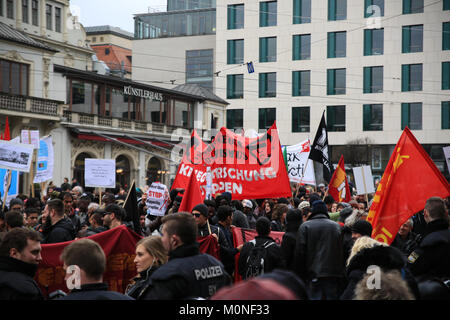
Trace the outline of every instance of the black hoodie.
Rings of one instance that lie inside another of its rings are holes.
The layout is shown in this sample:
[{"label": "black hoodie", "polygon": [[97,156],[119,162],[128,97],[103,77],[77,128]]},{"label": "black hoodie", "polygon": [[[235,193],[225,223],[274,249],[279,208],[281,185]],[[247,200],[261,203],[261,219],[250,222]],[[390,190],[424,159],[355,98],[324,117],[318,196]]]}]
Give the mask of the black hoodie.
[{"label": "black hoodie", "polygon": [[47,244],[63,242],[74,240],[75,236],[75,229],[70,219],[64,217],[55,224],[49,227],[45,227],[43,232],[44,240],[40,243]]}]

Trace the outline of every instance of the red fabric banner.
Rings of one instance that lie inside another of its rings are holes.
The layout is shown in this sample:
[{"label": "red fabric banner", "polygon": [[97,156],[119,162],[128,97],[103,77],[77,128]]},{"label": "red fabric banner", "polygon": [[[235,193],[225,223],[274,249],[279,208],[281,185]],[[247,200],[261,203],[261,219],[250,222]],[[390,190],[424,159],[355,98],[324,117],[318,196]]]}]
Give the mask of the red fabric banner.
[{"label": "red fabric banner", "polygon": [[[137,241],[142,237],[123,225],[116,228],[88,237],[90,239],[97,242],[102,248],[107,258],[107,266],[103,278],[104,282],[108,284],[109,290],[124,293],[126,287],[131,279],[137,274],[134,262],[135,252],[135,246]],[[64,248],[74,241],[52,244],[43,244],[41,254],[43,259],[39,266],[35,279],[45,295],[57,290],[68,292],[64,278],[65,274],[62,261],[60,261],[60,256]]]},{"label": "red fabric banner", "polygon": [[232,193],[232,199],[240,200],[247,199],[290,197],[292,196],[289,180],[284,161],[277,129],[275,124],[264,134],[255,138],[248,138],[237,134],[223,127],[210,144],[204,143],[194,130],[189,144],[186,148],[175,179],[172,188],[187,188],[190,178],[193,174],[199,183],[202,194],[206,196],[208,171],[209,169],[212,182],[210,192],[214,196],[219,193],[228,192]]},{"label": "red fabric banner", "polygon": [[[107,266],[103,278],[104,282],[108,284],[109,290],[124,293],[127,286],[130,280],[135,277],[137,273],[134,262],[136,244],[142,237],[124,225],[86,238],[97,242],[101,246],[105,253],[107,260]],[[59,243],[41,245],[42,249],[41,255],[43,259],[39,266],[35,279],[45,296],[57,290],[68,292],[64,278],[65,274],[62,261],[60,259],[63,249],[74,241]],[[211,235],[198,238],[200,252],[210,254],[219,260],[219,249],[217,240],[214,236]]]},{"label": "red fabric banner", "polygon": [[[234,247],[238,247],[240,245],[250,241],[254,239],[257,235],[256,230],[252,229],[245,229],[236,227],[232,227]],[[272,231],[269,236],[273,238],[278,245],[281,245],[282,239],[284,232],[278,232]],[[239,252],[235,257],[235,265],[234,282],[238,282],[242,280],[242,278],[239,274],[238,270],[238,266]]]},{"label": "red fabric banner", "polygon": [[203,237],[199,237],[198,236],[197,241],[199,244],[199,249],[201,253],[206,253],[214,257],[219,260],[220,260],[219,253],[219,248],[217,239],[212,235],[210,235]]}]

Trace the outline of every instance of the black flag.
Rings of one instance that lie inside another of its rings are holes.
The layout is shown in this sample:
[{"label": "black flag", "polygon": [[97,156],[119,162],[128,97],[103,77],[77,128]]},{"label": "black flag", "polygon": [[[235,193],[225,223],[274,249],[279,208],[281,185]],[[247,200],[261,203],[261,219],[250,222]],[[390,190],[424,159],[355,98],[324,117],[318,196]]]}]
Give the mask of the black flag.
[{"label": "black flag", "polygon": [[123,205],[123,207],[126,212],[126,216],[125,221],[129,222],[130,220],[133,224],[133,230],[137,233],[141,235],[140,219],[138,209],[137,197],[136,190],[135,181],[133,181],[128,192],[127,197]]},{"label": "black flag", "polygon": [[323,164],[323,175],[325,180],[329,183],[332,175],[332,169],[330,159],[329,160],[328,136],[325,118],[325,112],[324,112],[321,119],[314,141],[311,147],[311,150],[309,155],[309,159],[316,161]]}]

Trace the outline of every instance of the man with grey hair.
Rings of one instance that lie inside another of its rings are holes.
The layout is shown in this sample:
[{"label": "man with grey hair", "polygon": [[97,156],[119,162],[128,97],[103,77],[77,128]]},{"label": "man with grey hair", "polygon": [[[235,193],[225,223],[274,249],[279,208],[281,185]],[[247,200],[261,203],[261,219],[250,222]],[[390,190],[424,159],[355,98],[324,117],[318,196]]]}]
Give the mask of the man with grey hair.
[{"label": "man with grey hair", "polygon": [[419,244],[421,239],[421,235],[417,234],[412,231],[413,227],[413,220],[414,219],[410,218],[401,225],[397,235],[391,244],[391,246],[398,248],[404,255],[409,256]]}]

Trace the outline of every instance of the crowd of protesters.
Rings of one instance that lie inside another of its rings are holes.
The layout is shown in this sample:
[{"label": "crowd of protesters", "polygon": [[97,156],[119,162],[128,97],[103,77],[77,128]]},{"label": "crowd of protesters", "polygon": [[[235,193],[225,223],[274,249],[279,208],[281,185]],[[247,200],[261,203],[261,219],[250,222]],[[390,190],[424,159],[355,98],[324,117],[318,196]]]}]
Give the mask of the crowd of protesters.
[{"label": "crowd of protesters", "polygon": [[[41,260],[40,245],[63,242],[78,239],[65,248],[61,257],[65,268],[76,264],[81,270],[81,289],[75,289],[60,299],[226,299],[230,300],[247,299],[359,300],[382,299],[389,300],[450,299],[450,236],[448,210],[449,200],[432,197],[424,203],[425,209],[404,222],[390,246],[371,238],[373,226],[366,220],[371,204],[370,197],[354,195],[349,203],[338,202],[326,193],[326,185],[293,187],[291,198],[233,200],[232,194],[226,192],[196,205],[191,212],[179,212],[184,190],[176,188],[170,192],[170,203],[164,216],[154,216],[148,213],[146,190],[137,188],[141,240],[136,245],[135,262],[137,274],[130,282],[124,294],[109,291],[102,277],[106,269],[106,258],[102,248],[88,237],[124,224],[136,231],[122,205],[126,198],[126,188],[107,189],[101,196],[92,189],[85,189],[74,180],[70,184],[67,178],[61,186],[49,185],[45,196],[33,198],[22,196],[12,199],[0,214],[0,299],[45,299],[33,278]],[[219,249],[219,259],[199,252],[197,237],[215,236]],[[232,227],[255,230],[256,238],[235,248]],[[277,242],[271,235],[272,231],[283,232],[282,240]],[[242,281],[234,282],[238,276]]]}]

